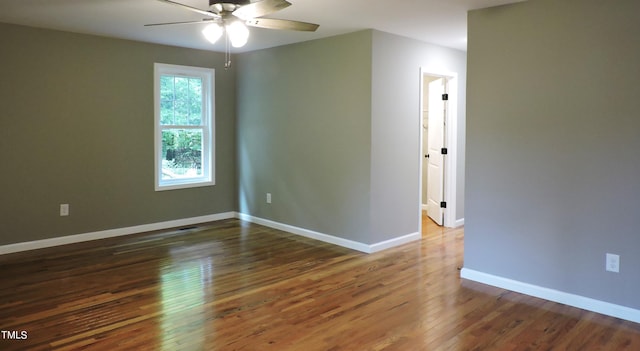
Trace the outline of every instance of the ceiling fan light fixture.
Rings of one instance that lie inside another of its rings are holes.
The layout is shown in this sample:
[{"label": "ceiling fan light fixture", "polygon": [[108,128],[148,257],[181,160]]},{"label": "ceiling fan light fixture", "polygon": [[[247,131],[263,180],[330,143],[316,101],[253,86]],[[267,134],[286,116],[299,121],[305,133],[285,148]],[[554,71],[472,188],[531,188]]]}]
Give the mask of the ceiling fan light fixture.
[{"label": "ceiling fan light fixture", "polygon": [[202,30],[202,33],[208,41],[214,44],[219,40],[223,33],[223,28],[217,23],[212,23],[208,25]]},{"label": "ceiling fan light fixture", "polygon": [[209,24],[202,31],[203,36],[214,45],[225,34],[225,69],[231,66],[231,56],[230,47],[240,48],[247,44],[250,33],[247,26],[269,29],[303,31],[313,32],[320,26],[316,24],[289,20],[267,18],[263,17],[292,5],[286,0],[209,0],[209,9],[205,10],[170,0],[157,0],[164,3],[170,4],[207,17],[199,21],[188,21],[148,24],[144,26],[153,26],[179,24],[192,24],[205,23]]},{"label": "ceiling fan light fixture", "polygon": [[244,46],[248,42],[249,34],[249,30],[245,24],[240,21],[234,21],[226,25],[226,31],[232,46],[238,48]]}]

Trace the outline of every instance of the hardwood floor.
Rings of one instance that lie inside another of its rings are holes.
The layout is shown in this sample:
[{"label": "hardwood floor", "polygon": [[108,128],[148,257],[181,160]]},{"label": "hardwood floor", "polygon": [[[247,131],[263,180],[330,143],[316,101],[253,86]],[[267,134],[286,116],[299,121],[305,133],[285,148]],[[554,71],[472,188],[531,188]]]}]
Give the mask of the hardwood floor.
[{"label": "hardwood floor", "polygon": [[[422,240],[378,253],[368,255],[237,220],[225,220],[190,230],[149,233],[16,254],[0,256],[0,330],[14,333],[0,335],[0,350],[305,350],[640,350],[640,325],[460,279],[459,272],[463,255],[463,229],[442,229],[426,219]],[[8,336],[25,336],[22,331],[26,332],[27,339],[9,340]]]}]

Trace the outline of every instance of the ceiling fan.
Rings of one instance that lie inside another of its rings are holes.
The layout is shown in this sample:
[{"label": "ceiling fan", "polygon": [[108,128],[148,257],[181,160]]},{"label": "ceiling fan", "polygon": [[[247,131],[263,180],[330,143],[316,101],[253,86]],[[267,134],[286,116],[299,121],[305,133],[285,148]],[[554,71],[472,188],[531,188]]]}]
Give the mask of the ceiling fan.
[{"label": "ceiling fan", "polygon": [[320,26],[316,24],[289,20],[266,18],[262,17],[283,9],[292,4],[285,0],[261,0],[253,2],[249,0],[209,0],[209,9],[205,10],[168,0],[157,0],[164,3],[171,4],[207,17],[199,21],[190,21],[148,24],[144,26],[205,23],[209,24],[202,32],[206,39],[214,44],[226,31],[228,42],[234,47],[242,47],[247,43],[249,34],[248,26],[262,28],[282,30],[308,31],[313,32]]}]

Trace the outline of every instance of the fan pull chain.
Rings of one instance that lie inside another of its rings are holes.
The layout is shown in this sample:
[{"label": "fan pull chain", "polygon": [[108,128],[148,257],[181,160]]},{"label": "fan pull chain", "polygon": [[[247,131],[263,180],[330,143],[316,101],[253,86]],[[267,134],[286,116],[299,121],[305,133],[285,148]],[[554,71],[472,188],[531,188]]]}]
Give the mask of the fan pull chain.
[{"label": "fan pull chain", "polygon": [[227,33],[225,33],[225,70],[227,70],[231,65],[230,43],[229,37]]}]

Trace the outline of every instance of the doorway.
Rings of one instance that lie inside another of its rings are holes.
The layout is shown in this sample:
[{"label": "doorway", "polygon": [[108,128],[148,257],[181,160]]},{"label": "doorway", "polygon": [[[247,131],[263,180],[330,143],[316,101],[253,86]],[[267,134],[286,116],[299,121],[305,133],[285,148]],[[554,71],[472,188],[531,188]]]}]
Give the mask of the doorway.
[{"label": "doorway", "polygon": [[419,209],[420,227],[422,231],[422,212],[426,211],[431,219],[439,225],[447,227],[455,227],[456,185],[456,175],[457,111],[456,104],[458,95],[457,74],[452,72],[445,72],[420,68],[420,112],[419,116],[420,134],[420,197]]}]

